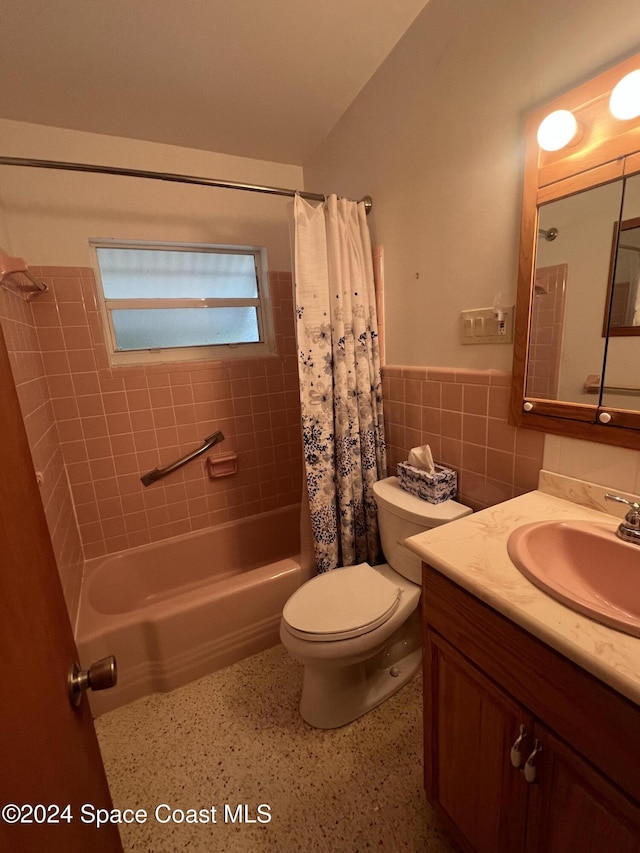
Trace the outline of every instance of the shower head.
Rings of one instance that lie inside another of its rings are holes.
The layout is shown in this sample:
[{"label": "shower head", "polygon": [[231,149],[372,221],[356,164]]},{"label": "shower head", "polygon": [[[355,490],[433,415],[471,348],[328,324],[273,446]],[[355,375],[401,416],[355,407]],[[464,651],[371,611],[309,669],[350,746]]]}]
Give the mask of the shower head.
[{"label": "shower head", "polygon": [[544,239],[550,242],[555,240],[559,233],[557,228],[553,227],[546,230],[541,228],[538,229],[538,237],[544,237]]}]

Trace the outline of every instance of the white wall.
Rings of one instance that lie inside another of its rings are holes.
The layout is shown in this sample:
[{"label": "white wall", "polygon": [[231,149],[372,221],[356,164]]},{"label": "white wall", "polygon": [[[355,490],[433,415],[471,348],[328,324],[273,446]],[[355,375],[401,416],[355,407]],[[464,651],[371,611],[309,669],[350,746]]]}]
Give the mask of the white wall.
[{"label": "white wall", "polygon": [[[1,245],[9,252],[25,258],[30,265],[90,266],[88,239],[111,237],[126,239],[254,245],[267,246],[269,267],[274,270],[290,270],[287,198],[225,189],[182,185],[160,181],[5,166],[0,166],[0,211],[4,209],[4,219],[0,216]],[[165,145],[5,120],[0,120],[0,155],[88,163],[193,175],[237,182],[303,189],[303,173],[300,167]]]},{"label": "white wall", "polygon": [[543,463],[544,469],[568,476],[589,481],[609,488],[612,492],[621,491],[640,496],[640,453],[627,449],[553,435],[546,435]]},{"label": "white wall", "polygon": [[[484,0],[432,0],[303,170],[306,184],[356,197],[371,193],[375,207],[370,219],[374,240],[385,247],[386,361],[398,364],[511,369],[512,347],[501,345],[461,346],[458,333],[459,311],[469,308],[490,306],[498,290],[515,298],[524,152],[523,134],[525,114],[638,50],[640,11],[637,0]],[[640,490],[640,453],[627,450],[575,442],[550,436],[554,443],[545,464],[561,472],[565,459],[572,459],[570,474],[615,485],[619,473],[625,470]]]},{"label": "white wall", "polygon": [[432,0],[310,161],[305,164],[305,183],[357,197],[370,193],[375,205],[370,220],[375,240],[385,247],[387,362],[509,369],[512,349],[503,345],[461,346],[457,329],[461,309],[490,306],[498,290],[515,297],[523,158],[523,129],[525,113],[637,49],[640,20],[638,0],[563,0]]}]

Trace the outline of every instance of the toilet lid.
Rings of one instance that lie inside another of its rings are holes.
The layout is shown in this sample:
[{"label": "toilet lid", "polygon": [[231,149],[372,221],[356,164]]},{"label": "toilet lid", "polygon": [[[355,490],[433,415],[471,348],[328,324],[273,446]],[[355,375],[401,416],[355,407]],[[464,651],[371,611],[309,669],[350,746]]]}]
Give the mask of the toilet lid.
[{"label": "toilet lid", "polygon": [[317,576],[300,587],[287,602],[283,610],[283,616],[289,628],[295,635],[311,640],[345,639],[358,636],[374,629],[389,619],[399,605],[402,591],[398,586],[375,570],[367,562],[357,565],[331,571]]}]

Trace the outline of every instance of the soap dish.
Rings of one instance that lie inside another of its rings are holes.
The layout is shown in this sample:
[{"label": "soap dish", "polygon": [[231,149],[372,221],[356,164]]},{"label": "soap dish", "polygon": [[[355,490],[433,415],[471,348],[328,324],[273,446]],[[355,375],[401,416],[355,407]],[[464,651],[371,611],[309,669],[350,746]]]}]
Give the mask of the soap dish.
[{"label": "soap dish", "polygon": [[209,479],[214,479],[226,477],[236,474],[238,470],[238,455],[233,451],[232,453],[225,454],[213,457],[207,457],[207,466]]}]

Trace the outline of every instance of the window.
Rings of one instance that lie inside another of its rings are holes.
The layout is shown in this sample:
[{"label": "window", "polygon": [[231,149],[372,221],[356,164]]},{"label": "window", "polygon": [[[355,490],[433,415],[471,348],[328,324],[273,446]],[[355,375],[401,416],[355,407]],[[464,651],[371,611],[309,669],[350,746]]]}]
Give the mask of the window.
[{"label": "window", "polygon": [[92,241],[104,318],[112,365],[262,355],[274,350],[269,316],[265,252],[260,248],[157,244]]}]

